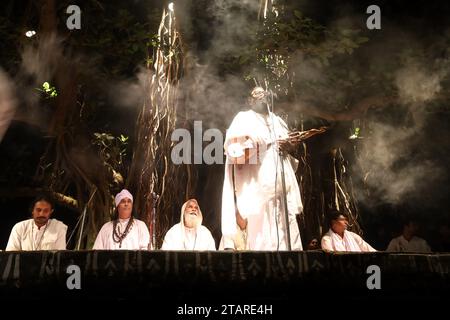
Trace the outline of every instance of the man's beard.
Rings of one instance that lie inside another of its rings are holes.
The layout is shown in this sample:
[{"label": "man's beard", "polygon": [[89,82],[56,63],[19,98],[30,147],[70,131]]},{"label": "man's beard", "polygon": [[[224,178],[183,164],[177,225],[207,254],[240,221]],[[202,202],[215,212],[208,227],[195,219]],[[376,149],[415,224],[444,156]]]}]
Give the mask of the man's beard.
[{"label": "man's beard", "polygon": [[201,218],[197,215],[192,215],[188,213],[186,214],[185,215],[185,226],[188,228],[195,228],[199,225],[200,219]]},{"label": "man's beard", "polygon": [[267,112],[267,107],[265,103],[258,101],[251,105],[251,109],[256,112],[262,114],[266,114]]},{"label": "man's beard", "polygon": [[34,220],[36,224],[36,225],[41,226],[45,225],[47,222],[49,218],[41,217],[38,217],[34,218]]}]

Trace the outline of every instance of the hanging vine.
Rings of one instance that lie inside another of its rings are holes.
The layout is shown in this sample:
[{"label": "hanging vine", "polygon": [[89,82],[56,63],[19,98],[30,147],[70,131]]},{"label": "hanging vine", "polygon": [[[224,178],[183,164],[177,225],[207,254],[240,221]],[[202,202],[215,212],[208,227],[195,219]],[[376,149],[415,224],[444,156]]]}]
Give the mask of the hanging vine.
[{"label": "hanging vine", "polygon": [[[157,36],[154,40],[153,58],[148,65],[148,71],[147,96],[138,117],[136,125],[137,131],[137,136],[129,178],[127,182],[131,189],[136,191],[136,199],[134,205],[141,218],[146,222],[149,227],[151,234],[155,233],[156,242],[155,247],[159,249],[164,235],[169,228],[173,217],[178,217],[179,213],[177,208],[181,207],[185,194],[188,195],[193,182],[192,168],[186,165],[174,165],[170,159],[172,145],[171,136],[176,124],[178,103],[177,94],[177,86],[183,72],[183,51],[181,38],[178,30],[173,6],[168,9],[163,12]],[[157,202],[155,231],[152,226],[153,192],[159,195]]]}]

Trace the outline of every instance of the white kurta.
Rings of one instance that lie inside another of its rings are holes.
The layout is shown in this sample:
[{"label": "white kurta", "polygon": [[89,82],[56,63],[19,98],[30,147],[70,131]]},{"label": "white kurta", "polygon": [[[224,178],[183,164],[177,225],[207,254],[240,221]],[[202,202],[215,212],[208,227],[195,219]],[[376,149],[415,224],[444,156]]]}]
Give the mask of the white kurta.
[{"label": "white kurta", "polygon": [[12,230],[9,239],[6,249],[6,251],[35,250],[66,250],[66,238],[67,226],[63,223],[55,219],[49,219],[46,225],[38,228],[33,219],[29,219],[20,222],[15,225]]},{"label": "white kurta", "polygon": [[361,238],[358,234],[345,230],[343,239],[337,234],[330,229],[322,238],[321,242],[321,246],[323,250],[331,251],[356,252],[373,252],[377,251]]},{"label": "white kurta", "polygon": [[[236,114],[227,132],[224,147],[227,156],[222,199],[222,233],[225,248],[232,248],[237,229],[233,191],[232,168],[235,167],[235,182],[237,207],[241,216],[248,220],[246,250],[287,250],[285,222],[283,200],[283,192],[280,159],[275,140],[288,138],[288,129],[286,124],[283,120],[271,113],[269,118],[250,110]],[[295,171],[298,162],[291,155],[281,158],[284,164],[286,192],[288,208],[291,246],[292,250],[302,250],[302,245],[296,215],[301,213],[302,208],[299,186],[295,175]],[[239,148],[245,148],[251,159],[245,163],[232,154],[239,154]]]},{"label": "white kurta", "polygon": [[[119,249],[128,250],[148,250],[149,247],[150,237],[148,229],[146,225],[143,221],[137,219],[133,219],[133,223],[129,232],[123,240],[121,245],[113,240],[113,227],[114,229],[113,220],[104,224],[97,236],[93,248],[95,250],[121,250]],[[119,219],[117,227],[121,235],[123,233],[128,223],[129,219]]]},{"label": "white kurta", "polygon": [[[215,241],[210,231],[206,227],[201,225],[195,229],[191,229],[185,228],[180,222],[169,229],[165,236],[161,250],[216,250]],[[183,228],[185,229],[183,233]]]},{"label": "white kurta", "polygon": [[386,251],[391,252],[431,252],[431,249],[428,244],[424,239],[414,236],[410,241],[406,240],[402,235],[398,237],[391,240]]}]

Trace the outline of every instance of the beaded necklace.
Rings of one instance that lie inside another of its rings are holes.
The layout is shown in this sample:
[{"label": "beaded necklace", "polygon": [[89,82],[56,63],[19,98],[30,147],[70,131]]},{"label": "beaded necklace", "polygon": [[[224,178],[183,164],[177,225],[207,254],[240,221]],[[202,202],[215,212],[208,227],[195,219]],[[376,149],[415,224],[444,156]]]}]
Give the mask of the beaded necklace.
[{"label": "beaded necklace", "polygon": [[115,243],[119,243],[119,248],[121,248],[123,239],[127,236],[130,231],[131,231],[133,222],[133,217],[131,216],[123,233],[120,233],[120,224],[118,223],[119,219],[114,220],[113,223],[113,240]]}]

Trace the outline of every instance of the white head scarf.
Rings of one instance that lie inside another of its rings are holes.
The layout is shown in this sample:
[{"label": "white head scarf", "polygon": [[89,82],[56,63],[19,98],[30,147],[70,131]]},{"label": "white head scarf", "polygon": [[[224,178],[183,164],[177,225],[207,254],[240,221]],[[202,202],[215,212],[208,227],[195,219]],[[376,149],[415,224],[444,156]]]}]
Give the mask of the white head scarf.
[{"label": "white head scarf", "polygon": [[116,208],[118,206],[122,199],[127,198],[129,198],[133,203],[133,197],[131,193],[128,190],[124,189],[122,191],[118,193],[115,197],[115,204]]},{"label": "white head scarf", "polygon": [[[180,221],[183,227],[185,226],[184,221],[184,213],[187,206],[189,202],[194,202],[197,204],[198,208],[198,214],[199,212],[198,219],[198,225],[195,227],[197,228],[202,224],[202,220],[203,218],[201,210],[199,205],[196,199],[188,199],[183,205],[181,209],[181,214]],[[183,228],[182,228],[183,230],[185,229]]]}]

